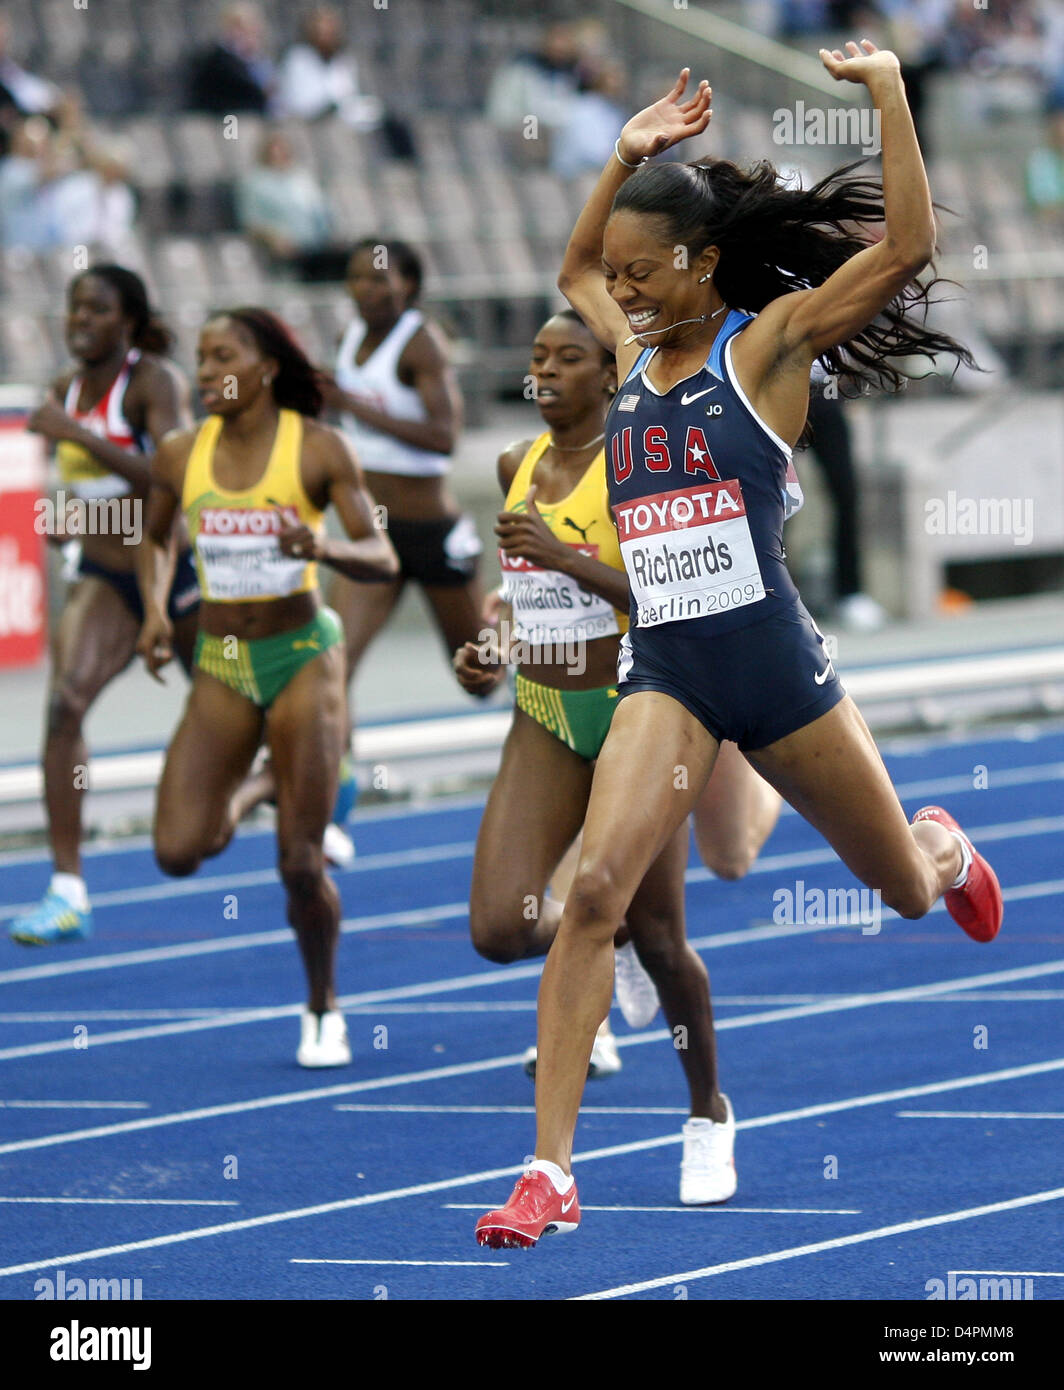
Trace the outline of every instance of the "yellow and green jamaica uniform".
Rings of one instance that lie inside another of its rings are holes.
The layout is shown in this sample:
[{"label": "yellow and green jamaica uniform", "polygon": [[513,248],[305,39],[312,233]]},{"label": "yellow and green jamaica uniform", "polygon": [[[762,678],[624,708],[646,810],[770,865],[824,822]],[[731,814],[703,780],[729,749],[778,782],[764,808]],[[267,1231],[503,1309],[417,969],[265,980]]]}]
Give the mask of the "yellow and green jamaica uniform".
[{"label": "yellow and green jamaica uniform", "polygon": [[[614,609],[610,602],[581,588],[573,578],[558,571],[546,570],[500,552],[503,577],[502,598],[513,607],[513,638],[534,647],[553,646],[572,649],[573,644],[623,634],[628,628],[628,614]],[[615,685],[588,690],[561,690],[533,681],[519,672],[516,677],[516,705],[579,755],[591,761],[599,756],[619,697]],[[624,574],[625,570],[608,501],[604,450],[600,450],[571,493],[556,503],[535,502],[544,523],[558,539]],[[505,500],[505,510],[519,514],[527,510],[525,500],[537,463],[551,442],[549,431],[536,438],[515,473]]]},{"label": "yellow and green jamaica uniform", "polygon": [[[282,409],[266,470],[255,486],[237,492],[221,487],[214,476],[213,457],[224,420],[210,415],[199,429],[187,464],[182,497],[204,602],[263,602],[317,589],[317,564],[282,554],[278,540],[282,528],[301,523],[320,532],[324,515],[305,494],[299,470],[303,433],[302,417],[295,411]],[[343,639],[340,620],[330,608],[321,608],[307,625],[279,634],[250,641],[199,632],[194,663],[262,708],[267,708],[303,665]]]}]

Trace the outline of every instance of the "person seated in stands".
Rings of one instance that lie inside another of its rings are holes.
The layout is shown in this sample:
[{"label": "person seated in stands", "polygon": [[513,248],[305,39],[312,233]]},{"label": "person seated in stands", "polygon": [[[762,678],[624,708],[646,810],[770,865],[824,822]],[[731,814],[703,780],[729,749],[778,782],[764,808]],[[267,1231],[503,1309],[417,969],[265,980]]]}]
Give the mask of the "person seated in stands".
[{"label": "person seated in stands", "polygon": [[590,172],[597,173],[608,158],[627,118],[627,108],[620,104],[625,94],[626,81],[623,69],[616,63],[603,61],[597,67],[587,70],[581,91],[573,102],[570,118],[552,145],[550,168],[560,176],[569,180]]},{"label": "person seated in stands", "polygon": [[240,177],[235,188],[238,227],[266,251],[275,268],[313,280],[342,279],[348,255],[348,247],[330,244],[331,217],[326,195],[311,172],[296,164],[290,140],[281,130],[267,130],[263,137],[255,167]]},{"label": "person seated in stands", "polygon": [[[488,91],[486,113],[493,124],[504,132],[523,134],[525,120],[531,115],[549,132],[559,131],[568,125],[579,90],[580,41],[573,24],[556,22],[547,29],[537,50],[516,55],[493,75]],[[527,143],[534,145],[536,140],[526,136]]]},{"label": "person seated in stands", "polygon": [[257,5],[243,1],[226,6],[222,13],[217,41],[193,59],[189,82],[189,109],[220,114],[239,112],[269,113],[272,101],[274,76],[273,65],[266,56],[267,44],[266,24]]},{"label": "person seated in stands", "polygon": [[10,54],[12,27],[8,16],[0,11],[0,156],[8,152],[11,133],[21,118],[33,115],[51,115],[61,103],[61,90],[52,82],[27,72],[17,64]]},{"label": "person seated in stands", "polygon": [[1042,220],[1064,224],[1064,79],[1059,88],[1050,94],[1047,102],[1045,142],[1028,155],[1025,172],[1025,185],[1028,204]]},{"label": "person seated in stands", "polygon": [[382,105],[378,99],[361,92],[356,59],[347,47],[342,17],[333,5],[319,4],[309,11],[303,23],[303,39],[288,50],[280,64],[278,104],[280,114],[314,121],[336,115],[355,129],[376,129],[382,121]]}]

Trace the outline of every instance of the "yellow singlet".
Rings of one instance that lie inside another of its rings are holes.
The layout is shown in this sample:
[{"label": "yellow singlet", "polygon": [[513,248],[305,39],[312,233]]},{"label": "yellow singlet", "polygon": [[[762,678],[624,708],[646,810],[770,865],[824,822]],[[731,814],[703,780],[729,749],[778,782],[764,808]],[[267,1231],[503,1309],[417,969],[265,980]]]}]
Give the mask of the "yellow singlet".
[{"label": "yellow singlet", "polygon": [[213,473],[213,457],[224,420],[218,415],[209,416],[199,429],[186,467],[182,498],[204,601],[261,601],[314,590],[317,583],[316,564],[281,554],[278,537],[282,528],[302,523],[320,532],[323,514],[306,496],[299,473],[303,431],[302,417],[296,411],[281,409],[274,442],[264,474],[252,488],[233,492],[218,485]]},{"label": "yellow singlet", "polygon": [[[504,580],[502,598],[513,605],[513,635],[536,645],[615,635],[628,631],[628,612],[614,609],[608,601],[581,588],[570,576],[536,567],[529,562],[499,553]],[[557,503],[535,502],[546,525],[558,539],[624,574],[625,570],[608,501],[604,450],[600,450],[572,491]],[[550,432],[545,432],[535,440],[518,467],[506,496],[505,509],[519,514],[527,511],[525,497],[533,480],[535,467],[550,443]]]}]

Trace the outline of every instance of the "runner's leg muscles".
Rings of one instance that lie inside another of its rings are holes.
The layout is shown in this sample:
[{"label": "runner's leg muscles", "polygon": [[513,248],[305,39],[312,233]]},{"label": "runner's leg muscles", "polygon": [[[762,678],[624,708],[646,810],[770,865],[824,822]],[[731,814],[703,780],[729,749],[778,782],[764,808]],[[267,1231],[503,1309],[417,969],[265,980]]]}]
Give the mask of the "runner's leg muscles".
[{"label": "runner's leg muscles", "polygon": [[590,792],[593,768],[521,709],[515,709],[513,723],[504,745],[500,768],[488,799],[478,835],[470,899],[470,927],[474,948],[488,959],[502,963],[547,954],[561,918],[561,904],[545,895],[550,876],[581,827]]},{"label": "runner's leg muscles", "polygon": [[715,1043],[708,974],[702,959],[687,942],[684,910],[685,882],[689,837],[685,823],[677,829],[640,884],[627,911],[627,921],[638,956],[654,981],[691,1094],[691,1115],[724,1122],[727,1111],[718,1089]]},{"label": "runner's leg muscles", "polygon": [[847,697],[827,713],[789,736],[748,754],[750,762],[827,841],[860,881],[881,893],[883,902],[906,918],[921,918],[959,874],[961,851],[953,835],[932,821],[909,826],[882,759],[855,704]]},{"label": "runner's leg muscles", "polygon": [[688,814],[711,771],[718,744],[682,705],[661,693],[647,692],[630,695],[620,702],[595,771],[583,837],[581,859],[541,981],[538,1016],[537,1113],[537,1156],[569,1168],[573,1135],[595,1031],[608,1011],[613,988],[613,937],[646,872]]},{"label": "runner's leg muscles", "polygon": [[155,856],[164,873],[181,877],[195,872],[202,860],[222,850],[235,828],[228,811],[233,792],[249,769],[261,740],[264,713],[251,701],[204,672],[196,671],[185,712],[168,750],[158,794],[154,832]]},{"label": "runner's leg muscles", "polygon": [[336,645],[302,667],[279,694],[268,714],[267,735],[277,782],[277,816],[279,871],[287,893],[287,918],[296,933],[308,980],[308,1007],[318,1015],[335,1008],[335,961],[340,925],[340,899],[334,883],[326,874],[321,841],[335,802],[346,724],[343,678],[344,666],[342,649]]},{"label": "runner's leg muscles", "polygon": [[781,806],[781,797],[750,765],[733,742],[726,741],[721,744],[720,753],[712,774],[694,808],[693,823],[696,845],[704,864],[719,878],[730,880],[742,878],[749,871],[777,822]]},{"label": "runner's leg muscles", "polygon": [[103,579],[89,575],[74,586],[59,623],[53,647],[53,666],[48,696],[42,762],[45,797],[51,843],[57,871],[80,875],[81,805],[87,779],[76,770],[88,766],[88,752],[82,732],[85,716],[102,690],[127,667],[135,654],[138,623],[116,590]]}]

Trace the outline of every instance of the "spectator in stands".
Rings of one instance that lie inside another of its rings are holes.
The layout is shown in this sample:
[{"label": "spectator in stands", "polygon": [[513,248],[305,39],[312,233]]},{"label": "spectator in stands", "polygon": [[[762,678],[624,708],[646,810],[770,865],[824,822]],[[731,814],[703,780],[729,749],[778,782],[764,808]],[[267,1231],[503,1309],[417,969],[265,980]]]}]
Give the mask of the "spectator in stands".
[{"label": "spectator in stands", "polygon": [[273,66],[266,56],[266,24],[257,5],[243,1],[226,6],[221,16],[217,41],[193,60],[189,85],[189,109],[222,114],[241,112],[267,113],[271,108],[274,75]]},{"label": "spectator in stands", "polygon": [[361,91],[357,62],[347,46],[341,13],[332,5],[318,4],[308,13],[303,23],[303,41],[290,48],[280,67],[278,102],[279,114],[315,121],[336,115],[354,129],[381,132],[385,157],[404,160],[417,158],[413,138],[405,122],[387,110],[377,98]]},{"label": "spectator in stands", "polygon": [[305,279],[342,279],[349,253],[346,246],[330,246],[331,218],[326,196],[311,172],[296,165],[291,144],[285,133],[272,129],[264,134],[255,167],[238,180],[236,190],[237,221],[241,229],[266,251],[276,268],[301,275]]},{"label": "spectator in stands", "polygon": [[61,91],[51,82],[26,72],[12,58],[9,51],[12,30],[8,16],[0,11],[0,156],[7,154],[10,148],[12,135],[21,118],[33,115],[50,115],[61,101]]},{"label": "spectator in stands", "polygon": [[27,72],[16,63],[9,51],[12,33],[10,19],[5,13],[0,12],[0,106],[13,109],[20,116],[50,114],[60,101],[61,91],[52,82]]},{"label": "spectator in stands", "polygon": [[1028,205],[1044,220],[1064,223],[1064,81],[1060,89],[1050,94],[1047,110],[1046,142],[1028,156],[1025,173],[1025,182]]},{"label": "spectator in stands", "polygon": [[587,172],[598,172],[607,160],[626,120],[627,107],[621,104],[625,94],[625,74],[616,63],[602,61],[597,68],[587,70],[582,89],[573,102],[568,123],[562,128],[553,144],[550,163],[553,171],[564,178],[575,178]]},{"label": "spectator in stands", "polygon": [[363,130],[376,129],[381,123],[383,113],[380,101],[361,92],[356,59],[347,47],[341,14],[333,5],[321,4],[314,7],[304,19],[303,41],[289,48],[280,66],[278,103],[280,115],[316,120],[336,114],[354,128]]},{"label": "spectator in stands", "polygon": [[527,118],[531,116],[548,132],[561,130],[568,125],[579,89],[580,48],[578,34],[570,23],[556,23],[547,28],[539,47],[534,51],[518,54],[494,74],[489,87],[486,108],[488,117],[497,127],[508,132],[521,132]]}]

